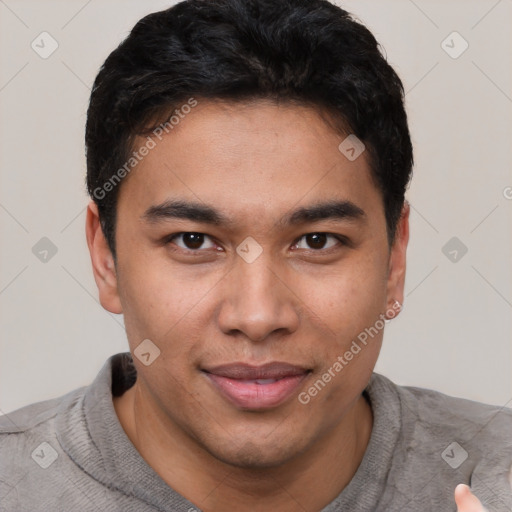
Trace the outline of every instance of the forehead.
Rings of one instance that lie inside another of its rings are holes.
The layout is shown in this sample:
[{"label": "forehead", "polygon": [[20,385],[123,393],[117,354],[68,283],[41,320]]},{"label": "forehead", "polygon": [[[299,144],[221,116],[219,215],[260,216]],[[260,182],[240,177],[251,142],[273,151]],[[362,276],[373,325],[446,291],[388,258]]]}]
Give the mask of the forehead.
[{"label": "forehead", "polygon": [[[301,203],[306,204],[334,198],[359,203],[380,202],[380,194],[374,185],[365,151],[356,159],[350,159],[338,148],[348,135],[337,132],[321,112],[311,107],[262,101],[245,104],[216,103],[198,100],[198,105],[179,117],[179,121],[159,138],[149,135],[155,143],[151,150],[143,157],[121,188],[119,205],[128,204],[141,215],[151,207],[165,202],[170,197],[217,205],[219,210],[244,215],[254,222],[258,219],[281,217],[284,210]],[[146,143],[148,139],[140,136],[134,146],[135,150]]]}]

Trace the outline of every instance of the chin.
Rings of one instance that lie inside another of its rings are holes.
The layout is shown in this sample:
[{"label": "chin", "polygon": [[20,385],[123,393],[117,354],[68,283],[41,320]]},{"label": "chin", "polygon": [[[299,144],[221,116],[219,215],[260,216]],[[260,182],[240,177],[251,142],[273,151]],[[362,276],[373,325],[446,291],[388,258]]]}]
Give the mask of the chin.
[{"label": "chin", "polygon": [[243,469],[253,470],[273,468],[283,465],[303,451],[306,447],[298,443],[299,439],[292,439],[290,436],[284,439],[277,440],[262,436],[259,442],[252,437],[242,442],[242,438],[237,436],[238,441],[235,443],[232,438],[226,438],[224,442],[211,443],[214,445],[204,447],[212,456],[226,464]]}]

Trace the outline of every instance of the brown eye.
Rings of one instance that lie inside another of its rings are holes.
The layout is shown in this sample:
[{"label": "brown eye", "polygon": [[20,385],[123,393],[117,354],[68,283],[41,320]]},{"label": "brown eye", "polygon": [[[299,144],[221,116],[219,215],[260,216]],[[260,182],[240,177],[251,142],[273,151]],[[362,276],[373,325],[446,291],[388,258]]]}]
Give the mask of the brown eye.
[{"label": "brown eye", "polygon": [[316,233],[312,234],[306,235],[306,239],[309,246],[315,249],[323,249],[326,242],[327,237],[325,234],[319,233]]},{"label": "brown eye", "polygon": [[[178,233],[174,235],[167,239],[167,244],[172,242],[179,247],[183,249],[197,252],[197,250],[202,248],[205,249],[214,247],[214,244],[210,242],[210,247],[202,247],[205,242],[205,240],[209,239],[208,235],[202,233],[192,232],[184,232],[182,233]],[[181,245],[174,240],[182,240]]]},{"label": "brown eye", "polygon": [[196,249],[200,248],[204,241],[204,235],[199,233],[187,233],[183,234],[183,241],[185,245],[188,249]]},{"label": "brown eye", "polygon": [[[340,238],[335,236],[328,233],[308,233],[310,234],[303,235],[295,246],[302,249],[311,249],[316,250],[329,249],[336,246],[337,242],[339,245],[341,242]],[[307,247],[299,247],[301,239],[306,241]],[[333,239],[335,241],[331,245],[325,246],[329,238]]]}]

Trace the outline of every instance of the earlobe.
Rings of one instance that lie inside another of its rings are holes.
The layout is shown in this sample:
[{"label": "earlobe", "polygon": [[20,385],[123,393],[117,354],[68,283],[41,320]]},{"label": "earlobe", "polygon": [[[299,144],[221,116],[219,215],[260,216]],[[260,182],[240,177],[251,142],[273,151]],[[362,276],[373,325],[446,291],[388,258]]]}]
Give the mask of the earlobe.
[{"label": "earlobe", "polygon": [[122,306],[119,298],[117,278],[115,266],[112,254],[105,238],[101,227],[97,205],[92,201],[88,204],[86,220],[86,237],[91,259],[94,277],[98,288],[100,303],[106,310],[112,313],[118,314],[122,313]]},{"label": "earlobe", "polygon": [[398,224],[397,224],[395,236],[391,250],[389,262],[387,289],[387,305],[388,309],[395,309],[394,304],[399,303],[400,307],[397,313],[402,309],[404,301],[404,291],[406,267],[406,253],[409,237],[409,218],[410,208],[409,203],[405,201]]}]

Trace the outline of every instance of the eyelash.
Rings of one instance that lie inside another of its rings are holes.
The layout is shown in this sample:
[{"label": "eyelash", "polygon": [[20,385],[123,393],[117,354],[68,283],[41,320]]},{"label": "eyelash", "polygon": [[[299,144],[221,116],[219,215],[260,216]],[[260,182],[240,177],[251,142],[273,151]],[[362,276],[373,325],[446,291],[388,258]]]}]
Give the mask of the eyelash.
[{"label": "eyelash", "polygon": [[[330,247],[326,249],[301,249],[315,253],[328,253],[341,247],[350,245],[349,240],[344,236],[326,232],[311,232],[303,235],[296,239],[293,244],[294,246],[300,242],[301,240],[309,235],[326,235],[335,239],[340,243],[336,246]],[[213,237],[200,232],[179,232],[167,236],[163,239],[163,243],[167,245],[171,244],[174,239],[182,235],[189,234],[203,235],[213,240]],[[201,253],[205,250],[199,249],[187,249],[177,246],[177,250],[178,250],[186,254],[191,254],[196,255]]]}]

